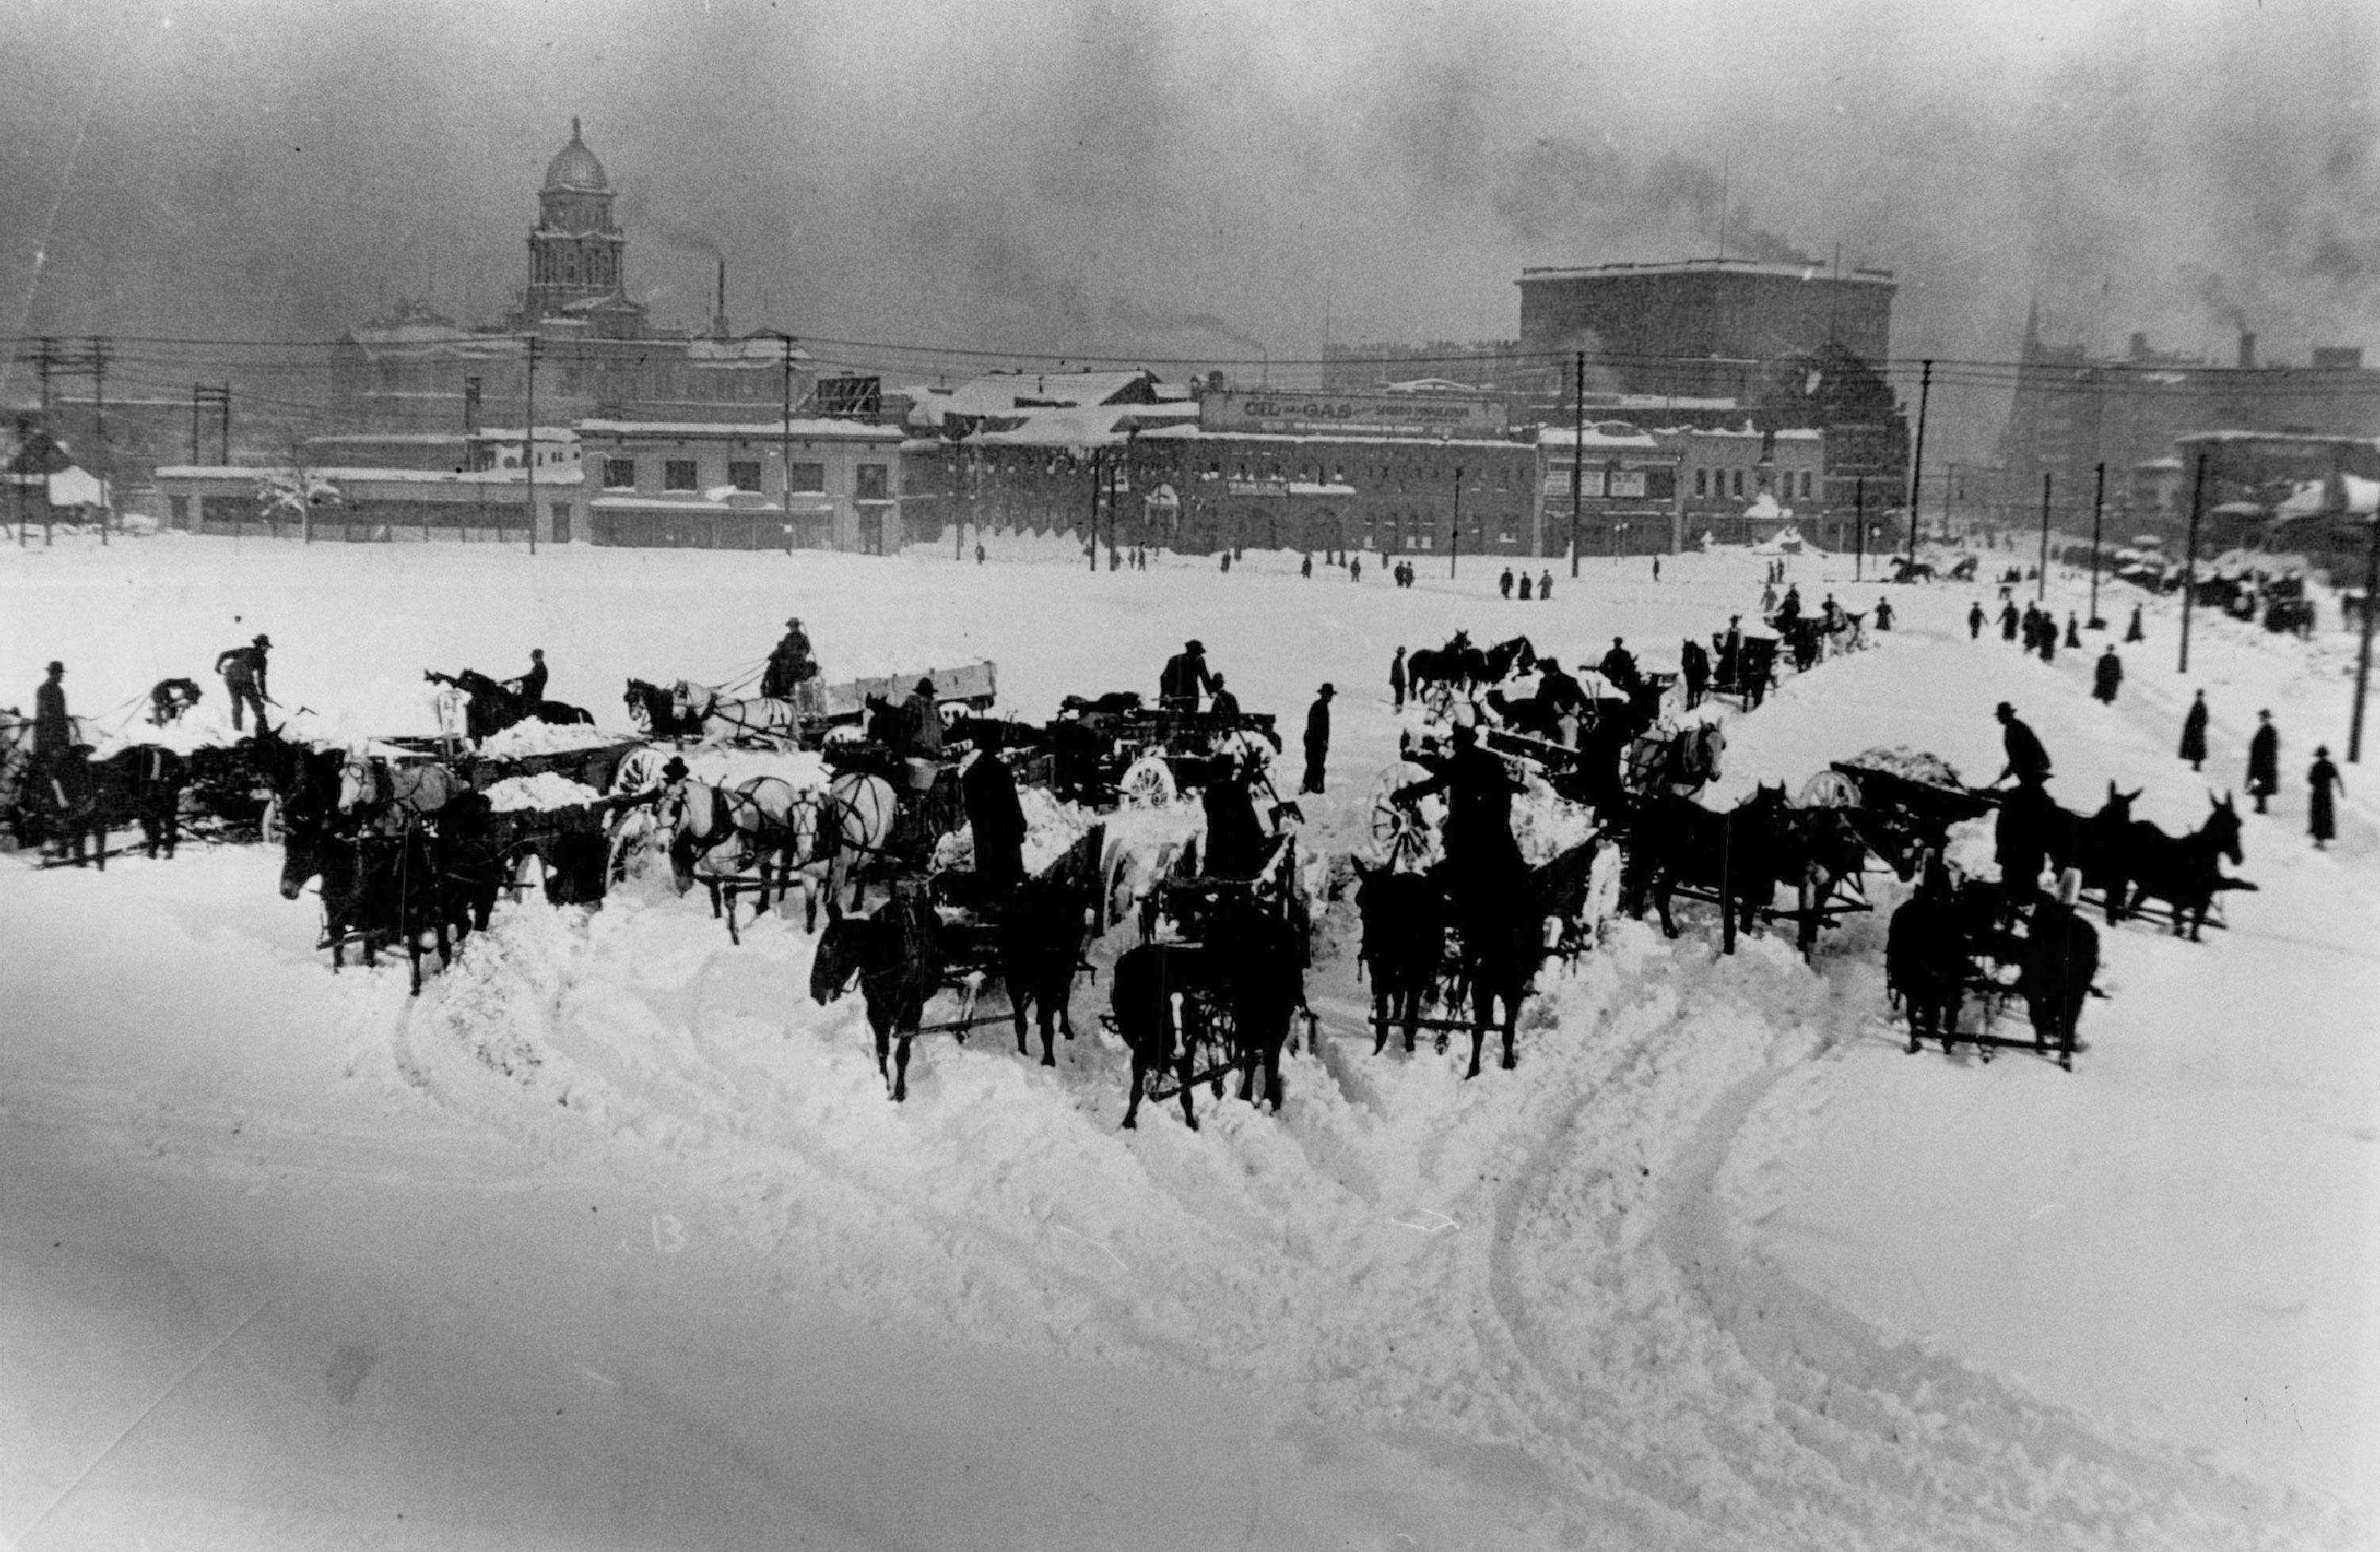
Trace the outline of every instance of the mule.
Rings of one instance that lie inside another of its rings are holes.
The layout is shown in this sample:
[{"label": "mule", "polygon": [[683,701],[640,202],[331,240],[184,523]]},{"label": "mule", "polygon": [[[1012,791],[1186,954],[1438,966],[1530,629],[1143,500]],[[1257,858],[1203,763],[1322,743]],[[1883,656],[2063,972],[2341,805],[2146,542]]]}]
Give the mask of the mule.
[{"label": "mule", "polygon": [[2216,894],[2227,890],[2253,889],[2253,884],[2222,876],[2221,860],[2242,865],[2241,823],[2228,793],[2220,800],[2210,799],[2210,814],[2199,830],[2182,837],[2171,837],[2148,820],[2131,820],[2112,847],[2107,865],[2114,880],[2108,885],[2107,915],[2111,922],[2137,911],[2141,901],[2155,898],[2170,908],[2173,933],[2197,942]]},{"label": "mule", "polygon": [[935,914],[919,885],[905,881],[882,908],[871,915],[837,915],[821,934],[813,961],[810,986],[811,998],[822,1007],[840,999],[857,979],[873,1035],[880,1074],[887,1080],[894,1102],[905,1102],[912,1042],[918,1031],[926,1003],[944,981],[945,966]]},{"label": "mule", "polygon": [[286,817],[280,890],[285,900],[298,900],[308,881],[321,878],[324,920],[322,945],[332,950],[334,971],[343,968],[346,945],[356,943],[367,966],[376,965],[379,949],[402,942],[408,958],[410,994],[419,994],[425,935],[432,939],[442,966],[451,962],[453,941],[438,869],[426,831],[416,826],[392,838],[343,833],[327,810],[303,808]]},{"label": "mule", "polygon": [[1405,1051],[1412,1053],[1424,1005],[1437,988],[1445,954],[1447,928],[1443,895],[1436,881],[1424,874],[1367,867],[1360,857],[1353,859],[1358,880],[1355,901],[1361,926],[1358,963],[1371,978],[1376,1056],[1385,1049],[1391,1022],[1402,1022]]},{"label": "mule", "polygon": [[1628,817],[1622,906],[1640,919],[1647,899],[1653,903],[1666,936],[1678,937],[1669,901],[1681,881],[1710,890],[1718,895],[1725,924],[1750,932],[1789,865],[1781,841],[1785,806],[1783,787],[1765,785],[1728,813],[1716,813],[1682,797],[1658,795],[1637,804]]},{"label": "mule", "polygon": [[[1127,950],[1115,964],[1111,1002],[1113,1025],[1132,1052],[1130,1093],[1123,1126],[1133,1130],[1151,1073],[1172,1073],[1179,1090],[1185,1123],[1194,1131],[1197,1124],[1192,1090],[1200,1049],[1224,1054],[1241,1075],[1240,1097],[1279,1109],[1285,1095],[1279,1059],[1303,1001],[1304,943],[1289,920],[1259,905],[1216,912],[1206,941],[1142,943]],[[1223,1079],[1214,1077],[1218,1096]]]}]

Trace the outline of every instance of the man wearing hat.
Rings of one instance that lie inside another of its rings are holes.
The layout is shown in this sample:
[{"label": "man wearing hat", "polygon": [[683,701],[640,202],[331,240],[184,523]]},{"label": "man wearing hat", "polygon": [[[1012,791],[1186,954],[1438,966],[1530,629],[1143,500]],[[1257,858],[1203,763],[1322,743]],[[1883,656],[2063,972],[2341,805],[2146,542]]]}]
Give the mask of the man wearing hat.
[{"label": "man wearing hat", "polygon": [[531,651],[531,665],[528,671],[513,683],[512,687],[526,700],[532,702],[544,701],[549,674],[542,649],[539,649]]},{"label": "man wearing hat", "polygon": [[2032,729],[2016,715],[2010,703],[2002,700],[1996,708],[1996,717],[2003,726],[2007,763],[1994,783],[2013,777],[2021,787],[2040,789],[2050,777],[2052,767],[2045,747]]},{"label": "man wearing hat", "polygon": [[819,669],[812,658],[812,646],[797,616],[786,620],[786,631],[769,655],[759,689],[764,698],[793,699],[799,696],[801,685],[816,677]]},{"label": "man wearing hat", "polygon": [[943,754],[941,721],[935,687],[931,678],[921,678],[899,708],[898,734],[901,754],[920,759],[939,761]]},{"label": "man wearing hat", "polygon": [[1335,685],[1325,682],[1320,687],[1308,713],[1304,736],[1305,767],[1301,790],[1302,794],[1321,794],[1324,791],[1324,777],[1330,735],[1330,702],[1335,697]]},{"label": "man wearing hat", "polygon": [[235,648],[219,654],[214,670],[225,679],[230,697],[234,732],[241,732],[243,703],[253,709],[260,733],[265,729],[264,705],[267,698],[267,654],[272,646],[269,637],[260,632],[247,647]]},{"label": "man wearing hat", "polygon": [[65,671],[62,661],[52,661],[47,666],[47,678],[36,688],[36,708],[30,757],[32,776],[39,777],[55,761],[67,755],[74,741],[73,726],[67,711],[62,681]]},{"label": "man wearing hat", "polygon": [[1161,710],[1196,712],[1202,691],[1211,691],[1218,682],[1206,664],[1204,644],[1196,638],[1186,641],[1184,650],[1168,660],[1160,675],[1160,704]]}]

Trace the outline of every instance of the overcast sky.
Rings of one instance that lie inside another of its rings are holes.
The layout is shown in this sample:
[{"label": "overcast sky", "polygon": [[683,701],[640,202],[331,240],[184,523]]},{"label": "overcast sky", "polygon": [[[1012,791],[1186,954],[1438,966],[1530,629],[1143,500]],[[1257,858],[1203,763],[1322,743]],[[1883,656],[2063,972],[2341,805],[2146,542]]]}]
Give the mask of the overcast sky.
[{"label": "overcast sky", "polygon": [[0,14],[0,298],[12,331],[332,338],[402,293],[464,318],[495,317],[521,285],[536,185],[576,115],[622,196],[632,287],[665,322],[706,321],[713,245],[728,258],[735,327],[1062,354],[1318,356],[1325,324],[1342,340],[1511,337],[1523,264],[1672,259],[1717,252],[1723,183],[1731,254],[1801,252],[1897,272],[1896,356],[2011,358],[2033,294],[2060,333],[2119,348],[2130,330],[2226,356],[2243,320],[2275,357],[2337,341],[2380,350],[2380,8],[2365,0],[2179,0],[2173,4],[1609,4],[1514,5],[802,3],[798,0],[410,0],[381,6],[318,0],[8,0]]}]

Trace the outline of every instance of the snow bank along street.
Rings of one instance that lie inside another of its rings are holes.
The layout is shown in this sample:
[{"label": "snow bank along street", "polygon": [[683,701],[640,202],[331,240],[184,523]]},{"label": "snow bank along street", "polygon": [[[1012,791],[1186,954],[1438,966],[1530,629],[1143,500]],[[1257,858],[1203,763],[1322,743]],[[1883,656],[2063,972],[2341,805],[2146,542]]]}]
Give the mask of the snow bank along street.
[{"label": "snow bank along street", "polygon": [[[2258,707],[2284,727],[2283,794],[2245,829],[2241,891],[2199,944],[2139,921],[2109,928],[2073,1073],[2024,1052],[1908,1055],[1883,982],[1891,878],[1806,961],[1776,928],[1721,955],[1714,913],[1684,905],[1681,938],[1613,915],[1585,953],[1548,963],[1521,1022],[1518,1069],[1462,1081],[1463,1049],[1373,1052],[1350,900],[1324,917],[1308,987],[1320,1040],[1288,1060],[1280,1114],[1202,1094],[1197,1132],[1169,1103],[1121,1132],[1130,1056],[1099,1024],[1128,924],[1096,946],[1053,1071],[1018,1058],[1004,1028],[918,1042],[905,1105],[888,1103],[858,997],[810,1001],[815,936],[772,914],[730,942],[701,897],[648,875],[592,908],[510,903],[411,999],[402,965],[330,973],[314,898],[283,900],[274,847],[200,847],[88,872],[0,855],[0,1543],[12,1546],[783,1546],[1912,1547],[2374,1546],[2380,1526],[2380,921],[2373,786],[2359,765],[2334,848],[2310,849],[2300,772],[2347,721],[2339,651],[2201,616],[2192,680],[2172,674],[2173,605],[2154,600],[2116,706],[2090,698],[2090,652],[2045,664],[1963,624],[1983,588],[1852,584],[1848,557],[1790,562],[1805,599],[1893,600],[1896,628],[1727,718],[1718,806],[1877,746],[1928,751],[1981,786],[2002,764],[1994,703],[2012,701],[2056,756],[2058,800],[2088,812],[2114,782],[2168,831],[2192,830],[2239,777]],[[1755,603],[1765,559],[1739,552],[1585,564],[1549,603],[1500,600],[1491,576],[1301,579],[1292,555],[1087,575],[1072,546],[1012,542],[983,568],[942,557],[278,544],[173,537],[0,553],[0,705],[28,701],[44,661],[64,658],[76,713],[92,718],[269,630],[274,697],[328,736],[387,739],[438,731],[428,669],[516,673],[543,648],[554,697],[625,734],[625,679],[732,681],[800,613],[828,673],[916,660],[997,662],[1001,713],[1044,721],[1068,694],[1141,691],[1187,637],[1291,738],[1322,682],[1339,687],[1326,794],[1304,797],[1305,843],[1336,855],[1366,843],[1368,789],[1416,718],[1389,706],[1390,655],[1467,630],[1591,663],[1618,635],[1654,670]],[[2191,686],[2216,712],[2206,771],[2172,758]],[[585,800],[559,776],[526,780],[499,807]]]}]

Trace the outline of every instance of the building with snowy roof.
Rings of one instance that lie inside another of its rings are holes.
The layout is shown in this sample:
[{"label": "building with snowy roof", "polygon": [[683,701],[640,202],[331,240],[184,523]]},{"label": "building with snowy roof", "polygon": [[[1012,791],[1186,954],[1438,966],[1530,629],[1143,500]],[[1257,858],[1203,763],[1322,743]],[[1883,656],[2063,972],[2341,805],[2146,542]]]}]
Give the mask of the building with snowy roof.
[{"label": "building with snowy roof", "polygon": [[832,549],[871,554],[895,553],[905,544],[898,475],[904,435],[900,430],[842,419],[797,418],[729,423],[589,419],[577,424],[584,476],[576,493],[574,534],[596,545],[760,550]]}]

